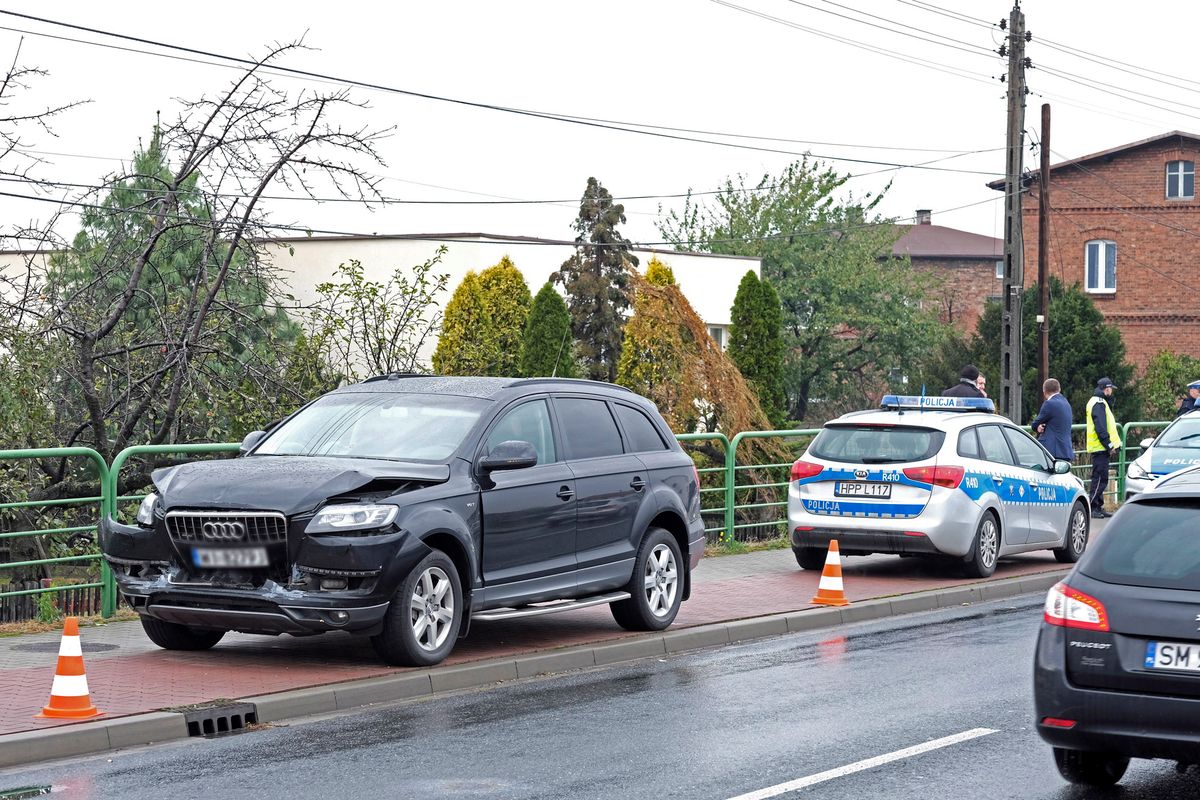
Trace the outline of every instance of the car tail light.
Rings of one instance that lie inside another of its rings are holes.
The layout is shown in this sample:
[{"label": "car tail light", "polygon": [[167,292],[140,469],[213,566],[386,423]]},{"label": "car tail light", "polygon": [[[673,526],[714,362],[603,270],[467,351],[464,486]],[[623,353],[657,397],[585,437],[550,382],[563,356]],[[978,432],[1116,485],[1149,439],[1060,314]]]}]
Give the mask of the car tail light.
[{"label": "car tail light", "polygon": [[809,532],[815,529],[813,526],[798,526],[793,529],[797,532]]},{"label": "car tail light", "polygon": [[959,486],[964,476],[964,468],[960,466],[924,466],[920,467],[911,467],[903,470],[904,475],[914,481],[953,489]]},{"label": "car tail light", "polygon": [[792,465],[791,472],[791,480],[793,481],[813,477],[820,474],[824,468],[822,465],[816,464],[802,460],[798,460]]},{"label": "car tail light", "polygon": [[904,535],[912,537],[923,537],[926,535],[922,532],[914,531],[904,531]]},{"label": "car tail light", "polygon": [[1106,609],[1100,601],[1069,586],[1063,581],[1051,588],[1046,599],[1044,609],[1044,621],[1050,624],[1063,627],[1089,630],[1106,631],[1110,629]]},{"label": "car tail light", "polygon": [[1066,729],[1074,728],[1077,723],[1075,720],[1071,720],[1049,717],[1041,719],[1041,724],[1051,727]]}]

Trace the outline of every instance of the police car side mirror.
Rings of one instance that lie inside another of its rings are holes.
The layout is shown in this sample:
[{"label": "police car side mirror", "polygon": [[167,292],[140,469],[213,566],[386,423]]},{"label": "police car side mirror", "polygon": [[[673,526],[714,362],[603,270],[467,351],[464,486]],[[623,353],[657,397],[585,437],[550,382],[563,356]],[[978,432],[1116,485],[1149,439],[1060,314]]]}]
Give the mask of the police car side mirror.
[{"label": "police car side mirror", "polygon": [[1144,439],[1140,442],[1140,446],[1143,450],[1152,446],[1154,441],[1153,437]]},{"label": "police car side mirror", "polygon": [[1053,472],[1056,474],[1069,474],[1072,468],[1072,464],[1070,461],[1062,459],[1057,459],[1054,463]]}]

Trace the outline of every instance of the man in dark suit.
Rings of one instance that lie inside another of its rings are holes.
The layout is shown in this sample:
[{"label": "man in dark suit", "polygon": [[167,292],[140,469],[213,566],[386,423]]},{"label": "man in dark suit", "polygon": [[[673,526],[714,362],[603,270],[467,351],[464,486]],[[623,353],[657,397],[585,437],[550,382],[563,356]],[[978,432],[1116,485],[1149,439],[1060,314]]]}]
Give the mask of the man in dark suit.
[{"label": "man in dark suit", "polygon": [[1074,453],[1071,438],[1072,412],[1070,404],[1062,394],[1059,380],[1049,377],[1043,385],[1044,402],[1037,416],[1031,423],[1032,430],[1036,433],[1039,440],[1055,459],[1074,460]]}]

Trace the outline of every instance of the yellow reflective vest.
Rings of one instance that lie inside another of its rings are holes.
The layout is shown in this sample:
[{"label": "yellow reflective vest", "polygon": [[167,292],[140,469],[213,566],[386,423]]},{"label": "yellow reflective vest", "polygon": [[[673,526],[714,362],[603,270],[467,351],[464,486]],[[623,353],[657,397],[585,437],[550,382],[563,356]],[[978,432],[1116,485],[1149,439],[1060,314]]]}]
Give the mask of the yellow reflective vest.
[{"label": "yellow reflective vest", "polygon": [[1088,453],[1102,452],[1106,449],[1100,440],[1095,429],[1092,413],[1095,403],[1102,403],[1105,408],[1106,425],[1110,447],[1121,447],[1121,442],[1116,421],[1111,409],[1103,398],[1094,395],[1087,404],[1085,413],[1086,427],[1086,444]]}]

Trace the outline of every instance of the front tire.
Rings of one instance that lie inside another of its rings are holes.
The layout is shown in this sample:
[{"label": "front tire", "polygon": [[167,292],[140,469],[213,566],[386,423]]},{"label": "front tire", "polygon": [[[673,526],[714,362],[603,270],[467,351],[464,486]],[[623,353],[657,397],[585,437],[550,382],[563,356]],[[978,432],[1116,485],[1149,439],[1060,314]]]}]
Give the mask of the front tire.
[{"label": "front tire", "polygon": [[384,618],[382,631],[370,639],[379,657],[390,665],[419,667],[436,665],[447,657],[456,643],[464,612],[461,582],[454,564],[444,552],[433,550],[409,572],[394,595]]},{"label": "front tire", "polygon": [[1053,748],[1055,762],[1061,776],[1070,783],[1101,787],[1112,786],[1119,782],[1125,773],[1129,763],[1129,758],[1107,753]]},{"label": "front tire", "polygon": [[994,574],[996,567],[1000,545],[1000,529],[997,517],[991,512],[986,512],[978,525],[971,551],[964,565],[964,572],[968,578],[987,578]]},{"label": "front tire", "polygon": [[210,649],[222,639],[226,632],[225,630],[195,628],[143,615],[140,619],[143,629],[150,640],[163,649],[185,651],[201,651]]},{"label": "front tire", "polygon": [[1077,562],[1085,550],[1089,540],[1090,520],[1088,511],[1082,503],[1076,503],[1073,507],[1068,524],[1064,546],[1053,550],[1056,560],[1061,563],[1073,563]]},{"label": "front tire", "polygon": [[633,575],[627,589],[631,596],[629,599],[611,603],[610,610],[616,622],[624,629],[636,631],[654,631],[666,629],[674,620],[682,603],[684,567],[678,543],[670,533],[660,528],[649,528],[635,559]]}]

